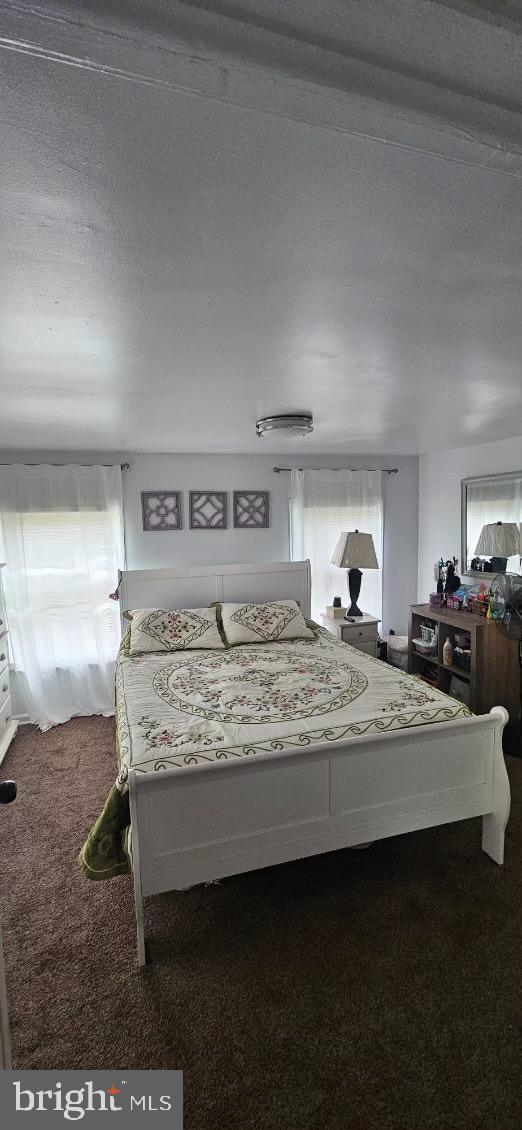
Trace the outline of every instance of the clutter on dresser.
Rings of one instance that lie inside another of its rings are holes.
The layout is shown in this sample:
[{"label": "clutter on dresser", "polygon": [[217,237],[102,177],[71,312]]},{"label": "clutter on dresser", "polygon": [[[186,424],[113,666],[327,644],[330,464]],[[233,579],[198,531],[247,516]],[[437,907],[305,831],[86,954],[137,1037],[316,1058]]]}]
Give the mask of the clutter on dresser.
[{"label": "clutter on dresser", "polygon": [[456,573],[458,563],[458,559],[454,555],[453,558],[444,560],[443,556],[435,563],[434,570],[434,578],[436,582],[436,588],[437,594],[448,593],[454,593],[460,586],[461,582]]},{"label": "clutter on dresser", "polygon": [[430,607],[437,608],[441,608],[445,607],[455,610],[471,610],[469,604],[470,586],[460,582],[459,587],[452,592],[448,591],[432,593],[429,598]]},{"label": "clutter on dresser", "polygon": [[[430,595],[429,599],[431,607],[438,608],[443,607],[449,602],[449,607],[462,608],[465,594],[461,592],[462,588],[461,580],[456,571],[458,564],[458,559],[454,556],[445,560],[442,556],[434,565],[434,578],[436,582],[436,591]],[[449,597],[458,594],[457,598],[461,603],[451,604]]]},{"label": "clutter on dresser", "polygon": [[469,609],[472,612],[478,615],[487,616],[489,604],[488,594],[484,582],[481,582],[478,592],[471,592],[468,599]]},{"label": "clutter on dresser", "polygon": [[447,608],[459,610],[463,608],[463,598],[459,597],[456,593],[447,593],[445,603]]},{"label": "clutter on dresser", "polygon": [[459,589],[461,582],[460,578],[456,573],[456,566],[458,563],[456,558],[453,558],[453,561],[446,561],[446,572],[445,591],[447,595],[455,593]]}]

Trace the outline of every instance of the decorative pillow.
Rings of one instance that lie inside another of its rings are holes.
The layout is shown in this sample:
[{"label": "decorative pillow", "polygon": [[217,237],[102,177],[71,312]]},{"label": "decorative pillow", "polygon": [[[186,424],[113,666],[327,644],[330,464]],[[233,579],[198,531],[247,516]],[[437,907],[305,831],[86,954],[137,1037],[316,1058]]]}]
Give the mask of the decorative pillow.
[{"label": "decorative pillow", "polygon": [[136,609],[128,614],[131,619],[129,656],[150,652],[175,651],[185,649],[221,649],[225,646],[219,633],[216,616],[216,608],[198,608],[194,609]]},{"label": "decorative pillow", "polygon": [[129,656],[130,639],[131,633],[131,628],[130,623],[123,636],[119,646],[118,652],[118,656]]},{"label": "decorative pillow", "polygon": [[279,600],[274,602],[241,604],[233,603],[223,603],[221,609],[222,622],[228,644],[258,643],[303,638],[313,638],[313,632],[309,629],[296,601],[292,600]]}]

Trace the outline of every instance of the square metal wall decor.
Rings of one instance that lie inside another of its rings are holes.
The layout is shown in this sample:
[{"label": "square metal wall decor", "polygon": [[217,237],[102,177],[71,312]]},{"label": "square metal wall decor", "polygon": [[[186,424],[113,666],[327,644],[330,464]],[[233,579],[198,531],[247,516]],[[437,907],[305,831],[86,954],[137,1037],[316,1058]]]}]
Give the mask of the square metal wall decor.
[{"label": "square metal wall decor", "polygon": [[182,529],[182,499],[180,491],[142,491],[141,495],[143,530],[149,532]]},{"label": "square metal wall decor", "polygon": [[251,491],[233,491],[233,524],[235,528],[269,528],[269,491]]},{"label": "square metal wall decor", "polygon": [[227,528],[227,492],[217,492],[189,491],[190,529],[222,530]]}]

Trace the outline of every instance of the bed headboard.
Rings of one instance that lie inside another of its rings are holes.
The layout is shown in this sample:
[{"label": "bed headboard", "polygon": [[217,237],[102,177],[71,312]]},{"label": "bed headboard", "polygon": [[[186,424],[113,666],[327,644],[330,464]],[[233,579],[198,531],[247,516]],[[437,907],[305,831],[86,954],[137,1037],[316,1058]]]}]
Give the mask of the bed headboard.
[{"label": "bed headboard", "polygon": [[177,569],[128,570],[121,572],[119,594],[121,611],[134,608],[179,608],[206,607],[216,600],[224,602],[259,602],[281,599],[293,599],[299,602],[303,614],[309,618],[311,605],[310,561],[252,564],[187,566]]}]

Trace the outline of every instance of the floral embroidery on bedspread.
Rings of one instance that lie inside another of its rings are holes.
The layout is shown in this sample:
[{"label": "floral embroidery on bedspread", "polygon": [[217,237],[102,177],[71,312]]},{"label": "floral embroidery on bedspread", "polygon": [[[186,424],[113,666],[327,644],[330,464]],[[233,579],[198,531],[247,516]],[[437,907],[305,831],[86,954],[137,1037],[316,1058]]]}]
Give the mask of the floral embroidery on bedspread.
[{"label": "floral embroidery on bedspread", "polygon": [[417,686],[412,686],[409,682],[403,681],[398,688],[400,696],[399,698],[387,703],[381,708],[383,712],[389,713],[390,711],[399,712],[406,710],[413,705],[417,705],[421,706],[430,703],[435,703],[437,699],[434,693],[422,688],[420,684]]},{"label": "floral embroidery on bedspread", "polygon": [[471,711],[460,702],[333,638],[326,630],[308,622],[315,638],[273,643],[241,645],[226,652],[211,650],[180,653],[166,665],[164,652],[131,659],[123,642],[116,671],[116,712],[119,773],[103,813],[95,825],[80,856],[82,871],[91,879],[105,878],[130,870],[126,837],[129,820],[128,776],[131,765],[136,773],[160,772],[172,768],[181,770],[195,765],[345,742],[364,735],[392,733],[406,728],[470,717]]},{"label": "floral embroidery on bedspread", "polygon": [[217,720],[241,725],[254,724],[274,724],[281,721],[302,719],[340,709],[362,694],[368,686],[368,680],[362,672],[345,662],[311,655],[298,655],[277,649],[253,649],[242,647],[222,655],[193,656],[182,666],[165,666],[154,674],[152,685],[157,695],[184,713],[195,714],[210,721]]},{"label": "floral embroidery on bedspread", "polygon": [[[266,752],[279,752],[299,748],[304,749],[312,745],[327,744],[373,733],[378,734],[392,732],[411,727],[453,720],[471,716],[469,709],[462,704],[455,707],[441,707],[435,711],[416,711],[387,718],[380,717],[341,726],[323,728],[278,739],[246,743],[242,745],[215,748],[214,742],[224,740],[220,738],[207,741],[201,744],[209,749],[204,753],[202,747],[183,754],[181,742],[177,747],[173,744],[165,743],[165,754],[159,759],[151,760],[135,767],[137,772],[155,772],[170,768],[180,768],[201,763],[253,756]],[[159,748],[152,742],[147,748],[147,752],[153,754]]]},{"label": "floral embroidery on bedspread", "polygon": [[[325,630],[310,623],[315,639],[239,646],[226,652],[204,651],[181,654],[166,664],[161,654],[136,660],[123,658],[118,667],[118,725],[121,765],[132,765],[137,772],[153,772],[169,766],[182,767],[196,763],[245,756],[262,751],[306,746],[318,742],[334,742],[372,732],[377,733],[470,715],[466,706],[335,639]],[[302,727],[303,721],[328,714],[332,720],[320,729]],[[150,709],[155,694],[161,708]]]}]

